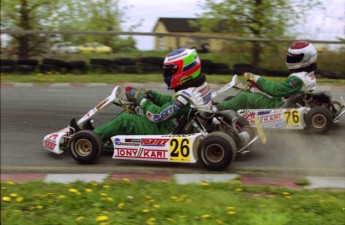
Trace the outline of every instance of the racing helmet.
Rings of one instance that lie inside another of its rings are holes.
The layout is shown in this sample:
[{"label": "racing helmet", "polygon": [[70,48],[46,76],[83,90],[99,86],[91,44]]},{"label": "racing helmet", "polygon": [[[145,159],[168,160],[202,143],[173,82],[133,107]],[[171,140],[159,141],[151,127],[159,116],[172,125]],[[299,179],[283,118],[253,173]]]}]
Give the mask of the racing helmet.
[{"label": "racing helmet", "polygon": [[201,73],[201,63],[196,50],[192,49],[181,48],[176,50],[175,50],[168,54],[164,60],[163,65],[163,72],[164,80],[168,87],[168,89],[175,89],[181,85],[186,83],[199,77]]},{"label": "racing helmet", "polygon": [[297,41],[293,43],[292,43],[289,48],[287,53],[286,62],[287,66],[290,71],[293,71],[298,70],[302,68],[305,68],[316,62],[317,56],[317,51],[315,47],[310,43],[306,41]]}]

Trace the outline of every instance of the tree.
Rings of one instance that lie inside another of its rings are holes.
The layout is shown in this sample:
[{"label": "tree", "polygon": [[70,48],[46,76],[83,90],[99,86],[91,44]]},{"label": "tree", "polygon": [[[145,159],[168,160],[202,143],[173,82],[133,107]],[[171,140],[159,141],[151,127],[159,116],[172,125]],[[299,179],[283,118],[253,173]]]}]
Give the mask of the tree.
[{"label": "tree", "polygon": [[[12,30],[60,30],[101,31],[121,31],[120,25],[123,21],[124,12],[126,8],[120,9],[119,7],[118,0],[85,0],[81,1],[77,0],[1,0],[1,16],[2,26]],[[25,58],[40,54],[41,50],[49,48],[49,39],[44,35],[21,34],[19,35],[12,35],[13,41],[17,46],[18,52],[18,57]],[[82,35],[63,35],[64,41],[72,41],[81,44],[85,42],[99,42],[113,47],[120,46],[127,42],[133,46],[133,42],[128,42],[128,40],[123,40],[118,37],[107,35],[98,36]]]},{"label": "tree", "polygon": [[[289,32],[289,28],[294,26],[297,22],[303,22],[308,11],[309,11],[320,4],[319,0],[244,0],[240,1],[236,0],[207,0],[200,6],[206,11],[199,15],[201,30],[205,32],[209,32],[213,29],[221,24],[222,32],[225,33],[237,36],[259,38],[281,38],[294,34]],[[258,65],[260,61],[260,55],[262,51],[262,48],[259,42],[252,42],[251,61],[252,65]]]},{"label": "tree", "polygon": [[[44,24],[47,20],[55,7],[58,0],[1,0],[1,20],[4,26],[10,29],[17,30],[38,30],[44,28]],[[11,36],[15,41],[11,41],[17,44],[16,45],[18,57],[22,58],[26,58],[35,55],[39,54],[40,50],[44,47],[42,43],[45,43],[45,37],[36,35],[26,34],[19,34]]]}]

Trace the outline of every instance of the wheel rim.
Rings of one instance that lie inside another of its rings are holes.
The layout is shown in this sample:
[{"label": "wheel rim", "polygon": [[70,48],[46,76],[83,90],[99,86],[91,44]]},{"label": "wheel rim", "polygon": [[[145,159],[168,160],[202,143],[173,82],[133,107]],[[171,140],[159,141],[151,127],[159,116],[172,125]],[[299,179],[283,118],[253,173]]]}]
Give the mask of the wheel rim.
[{"label": "wheel rim", "polygon": [[319,114],[319,115],[314,116],[312,119],[312,123],[315,128],[323,128],[326,124],[327,119],[326,118],[324,115]]},{"label": "wheel rim", "polygon": [[220,146],[222,145],[216,144],[210,144],[205,150],[205,155],[208,161],[213,162],[213,163],[221,161],[224,157],[224,149]]},{"label": "wheel rim", "polygon": [[75,151],[78,155],[83,156],[88,156],[92,151],[92,145],[90,141],[85,139],[82,139],[78,140],[75,144]]}]

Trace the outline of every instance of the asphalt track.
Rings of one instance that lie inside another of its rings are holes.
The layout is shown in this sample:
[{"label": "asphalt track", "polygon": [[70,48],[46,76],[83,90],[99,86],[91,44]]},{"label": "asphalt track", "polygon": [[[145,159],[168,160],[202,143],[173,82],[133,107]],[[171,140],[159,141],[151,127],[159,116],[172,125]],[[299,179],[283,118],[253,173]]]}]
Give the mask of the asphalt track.
[{"label": "asphalt track", "polygon": [[[11,84],[1,84],[1,173],[26,173],[33,172],[56,173],[127,173],[131,172],[162,173],[210,173],[199,164],[181,164],[134,161],[123,161],[111,159],[111,153],[105,153],[96,165],[80,165],[67,153],[58,156],[42,148],[42,138],[47,134],[58,130],[67,126],[72,117],[80,118],[85,113],[110,94],[114,85],[93,84],[87,85],[58,84],[52,85]],[[299,130],[265,130],[268,141],[265,145],[259,142],[255,143],[250,154],[236,159],[234,163],[223,173],[231,173],[244,171],[286,174],[300,174],[314,176],[345,176],[345,117],[343,117],[338,125],[333,128],[327,135],[315,135]],[[334,100],[339,100],[342,95],[345,99],[345,86],[318,86],[319,90],[331,91]],[[110,119],[120,112],[120,108],[113,106],[100,115],[95,121],[96,126]],[[169,93],[163,86],[152,84],[142,86]],[[211,86],[215,90],[221,86],[215,85]],[[220,95],[216,100],[222,99],[226,95]]]}]

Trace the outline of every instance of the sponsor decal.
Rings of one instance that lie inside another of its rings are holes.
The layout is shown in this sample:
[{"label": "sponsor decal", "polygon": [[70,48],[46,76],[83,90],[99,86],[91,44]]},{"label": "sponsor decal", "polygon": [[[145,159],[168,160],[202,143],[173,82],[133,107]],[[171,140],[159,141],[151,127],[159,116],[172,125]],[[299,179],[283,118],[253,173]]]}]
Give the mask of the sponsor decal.
[{"label": "sponsor decal", "polygon": [[145,138],[141,140],[141,146],[160,146],[162,147],[166,145],[166,143],[170,140],[168,139],[157,139],[151,138],[153,139]]},{"label": "sponsor decal", "polygon": [[190,137],[194,135],[195,134],[173,134],[171,135],[164,135],[161,137],[169,137],[167,138],[176,137]]},{"label": "sponsor decal", "polygon": [[123,141],[122,142],[120,138],[115,138],[114,140],[114,144],[120,146],[139,146],[140,144],[140,139],[126,139]]},{"label": "sponsor decal", "polygon": [[146,115],[151,121],[158,122],[163,121],[169,117],[169,116],[173,114],[173,107],[172,105],[162,111],[160,114],[153,114],[149,112],[146,113]]},{"label": "sponsor decal", "polygon": [[107,103],[108,99],[106,99],[100,103],[96,106],[96,109],[99,110],[101,108]]},{"label": "sponsor decal", "polygon": [[182,91],[182,93],[189,97],[193,97],[192,96],[189,92],[185,91]]},{"label": "sponsor decal", "polygon": [[181,54],[173,57],[168,58],[167,61],[168,62],[176,59],[187,55],[189,53],[183,53],[185,54]]},{"label": "sponsor decal", "polygon": [[179,96],[174,100],[173,104],[173,108],[177,110],[179,110],[184,106],[188,104],[188,101],[184,98],[182,96]]},{"label": "sponsor decal", "polygon": [[265,111],[259,111],[257,112],[258,116],[263,115],[264,115],[268,114],[272,112],[272,110],[267,110]]},{"label": "sponsor decal", "polygon": [[45,140],[44,143],[44,147],[50,150],[54,150],[54,149],[56,145],[56,143],[52,142],[49,140]]},{"label": "sponsor decal", "polygon": [[208,86],[206,86],[206,87],[200,90],[199,92],[201,96],[205,95],[206,93],[210,91],[210,87]]},{"label": "sponsor decal", "polygon": [[210,91],[206,96],[203,97],[204,104],[205,104],[209,103],[212,99],[212,95]]},{"label": "sponsor decal", "polygon": [[114,157],[121,158],[134,158],[153,159],[163,159],[167,160],[167,150],[158,150],[142,148],[137,149],[123,148],[115,148]]},{"label": "sponsor decal", "polygon": [[280,114],[275,114],[271,115],[266,115],[257,117],[259,118],[259,120],[260,124],[267,123],[269,123],[279,121],[283,121],[282,115]]}]

